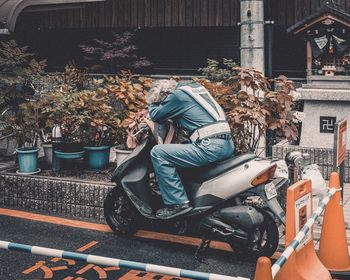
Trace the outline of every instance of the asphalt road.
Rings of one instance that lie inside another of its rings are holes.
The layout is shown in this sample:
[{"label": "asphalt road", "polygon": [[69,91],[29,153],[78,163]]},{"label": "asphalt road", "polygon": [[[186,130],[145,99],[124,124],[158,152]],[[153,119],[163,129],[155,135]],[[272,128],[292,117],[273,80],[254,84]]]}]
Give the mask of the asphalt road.
[{"label": "asphalt road", "polygon": [[[180,268],[185,269],[233,276],[252,277],[255,269],[255,261],[237,259],[232,253],[211,249],[207,252],[208,264],[200,263],[194,259],[195,247],[187,245],[163,241],[146,239],[135,237],[122,237],[106,232],[102,232],[47,223],[0,215],[0,240],[70,251],[75,251],[102,256]],[[39,256],[26,253],[4,250],[0,250],[0,280],[37,279],[91,280],[98,279],[119,279],[123,280],[138,279],[151,279],[174,280],[178,278],[122,269],[114,267],[101,267],[76,261]]]}]

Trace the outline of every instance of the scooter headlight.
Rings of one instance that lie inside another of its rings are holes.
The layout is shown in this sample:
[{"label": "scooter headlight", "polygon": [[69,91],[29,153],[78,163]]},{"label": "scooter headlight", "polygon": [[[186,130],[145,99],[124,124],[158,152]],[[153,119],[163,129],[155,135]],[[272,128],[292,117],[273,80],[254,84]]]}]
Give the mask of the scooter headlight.
[{"label": "scooter headlight", "polygon": [[276,170],[277,166],[278,165],[274,164],[267,169],[263,171],[256,177],[251,181],[251,183],[253,186],[257,186],[262,184],[273,178],[274,174]]}]

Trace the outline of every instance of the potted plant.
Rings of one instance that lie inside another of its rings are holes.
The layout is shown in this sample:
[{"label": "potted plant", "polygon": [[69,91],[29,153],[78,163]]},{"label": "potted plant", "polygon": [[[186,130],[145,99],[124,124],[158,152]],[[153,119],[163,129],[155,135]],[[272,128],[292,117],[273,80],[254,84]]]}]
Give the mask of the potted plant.
[{"label": "potted plant", "polygon": [[[284,76],[269,80],[262,73],[255,69],[247,69],[234,66],[231,60],[223,60],[223,68],[220,68],[218,62],[214,60],[208,60],[208,67],[199,70],[208,78],[197,80],[210,91],[213,96],[223,108],[226,113],[228,121],[234,136],[235,152],[237,154],[258,151],[258,145],[267,132],[273,132],[280,137],[286,138],[290,141],[295,141],[298,137],[298,129],[297,125],[301,122],[303,114],[296,111],[296,99],[293,82]],[[272,83],[274,83],[274,90],[272,90]]]},{"label": "potted plant", "polygon": [[[41,118],[42,126],[46,133],[50,135],[55,143],[55,150],[58,150],[59,156],[76,158],[82,156],[84,152],[83,147],[84,145],[82,137],[82,126],[84,122],[80,112],[84,110],[84,102],[81,98],[82,94],[89,85],[89,80],[84,70],[77,69],[74,64],[70,63],[65,67],[65,72],[62,74],[55,74],[54,77],[56,87],[46,94],[41,99]],[[52,131],[59,131],[60,135],[59,142]],[[46,145],[49,149],[50,142]]]},{"label": "potted plant", "polygon": [[38,168],[38,155],[39,149],[37,146],[39,138],[40,138],[38,122],[38,107],[35,102],[31,103],[24,103],[19,106],[19,110],[16,117],[13,120],[13,126],[15,127],[16,131],[18,146],[19,148],[16,149],[18,159],[19,169],[16,173],[25,174],[33,174],[41,171]]},{"label": "potted plant", "polygon": [[112,129],[109,127],[104,125],[104,126],[95,127],[90,129],[89,145],[85,146],[84,148],[86,152],[86,157],[87,163],[90,169],[98,170],[106,167],[109,163],[110,154],[111,146],[111,138]]},{"label": "potted plant", "polygon": [[85,145],[84,149],[86,153],[86,159],[90,169],[101,169],[107,166],[109,162],[110,152],[110,147],[114,144],[116,137],[116,132],[121,122],[120,116],[120,112],[117,107],[112,105],[116,102],[115,97],[108,92],[101,88],[94,91],[84,91],[80,96],[80,101],[84,103],[84,108],[80,113],[80,115],[83,120],[82,129]]},{"label": "potted plant", "polygon": [[[80,139],[79,124],[74,116],[61,119],[61,114],[70,114],[70,110],[67,106],[74,91],[78,88],[66,83],[67,67],[64,75],[58,74],[60,75],[54,74],[52,80],[54,85],[55,86],[48,90],[46,94],[41,96],[40,107],[48,110],[44,110],[40,109],[40,118],[39,123],[42,140],[42,146],[45,156],[46,163],[51,166],[53,163],[54,153],[58,158],[67,159],[75,159],[82,158],[84,154],[83,145]],[[61,123],[63,127],[70,127],[75,129],[75,132],[65,130],[64,138],[62,135],[62,130]],[[65,99],[61,99],[62,103],[56,103],[56,101],[65,95]]]},{"label": "potted plant", "polygon": [[[1,111],[6,112],[3,119],[6,124],[11,124],[6,120],[12,121],[8,119],[18,114],[20,104],[28,102],[28,99],[41,95],[43,91],[38,89],[43,87],[48,88],[48,85],[54,85],[52,78],[51,80],[51,75],[47,75],[44,70],[46,66],[46,60],[38,60],[36,54],[29,52],[29,48],[25,46],[23,47],[19,46],[14,40],[0,41],[0,107]],[[14,131],[18,129],[18,134],[17,136],[23,140],[25,138],[29,140],[31,132],[22,123],[26,119],[16,119],[21,124],[12,124],[15,126],[5,126],[9,132],[8,135],[14,135]],[[12,150],[14,150],[14,145],[6,147],[5,156],[12,155]],[[26,130],[24,133],[20,132],[22,128]],[[6,141],[13,141],[8,137]],[[22,107],[22,115],[24,109]],[[19,155],[22,150],[19,150]],[[23,135],[26,134],[28,138]]]},{"label": "potted plant", "polygon": [[[41,121],[46,130],[52,130],[56,127],[60,134],[60,141],[55,141],[54,157],[61,159],[78,159],[83,157],[84,155],[82,136],[82,127],[84,120],[81,114],[82,108],[79,97],[81,93],[80,91],[65,89],[61,88],[61,90],[52,91],[41,98],[40,102],[41,112]],[[52,135],[53,139],[56,136]]]}]

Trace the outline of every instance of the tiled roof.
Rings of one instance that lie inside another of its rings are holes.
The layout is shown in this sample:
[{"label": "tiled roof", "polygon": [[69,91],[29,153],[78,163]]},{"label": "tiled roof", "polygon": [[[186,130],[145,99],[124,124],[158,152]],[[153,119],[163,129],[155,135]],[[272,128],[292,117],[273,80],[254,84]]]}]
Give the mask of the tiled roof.
[{"label": "tiled roof", "polygon": [[12,33],[15,29],[16,21],[20,13],[25,9],[41,6],[47,8],[48,11],[54,7],[59,7],[61,8],[66,6],[68,9],[70,5],[79,4],[85,3],[92,2],[106,1],[104,0],[0,0],[0,29],[7,29]]},{"label": "tiled roof", "polygon": [[317,18],[319,18],[323,16],[324,15],[331,15],[345,22],[348,22],[350,27],[350,15],[344,11],[336,7],[335,5],[331,4],[326,4],[313,13],[302,20],[296,23],[287,29],[287,32],[293,32],[294,34],[298,33],[308,25],[311,23],[317,23]]}]

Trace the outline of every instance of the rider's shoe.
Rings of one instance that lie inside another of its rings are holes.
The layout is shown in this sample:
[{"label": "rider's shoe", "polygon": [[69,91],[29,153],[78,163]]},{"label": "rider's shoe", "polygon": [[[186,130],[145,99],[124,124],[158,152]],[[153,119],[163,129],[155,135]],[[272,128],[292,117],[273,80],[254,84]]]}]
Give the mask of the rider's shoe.
[{"label": "rider's shoe", "polygon": [[164,208],[160,209],[156,212],[156,217],[160,219],[170,219],[180,215],[185,214],[193,209],[190,205],[188,201],[187,203],[180,204],[170,205]]}]

